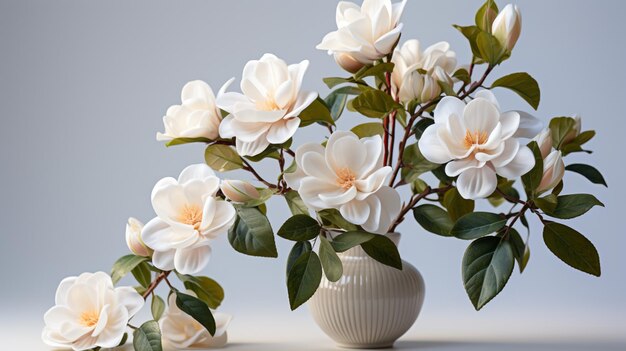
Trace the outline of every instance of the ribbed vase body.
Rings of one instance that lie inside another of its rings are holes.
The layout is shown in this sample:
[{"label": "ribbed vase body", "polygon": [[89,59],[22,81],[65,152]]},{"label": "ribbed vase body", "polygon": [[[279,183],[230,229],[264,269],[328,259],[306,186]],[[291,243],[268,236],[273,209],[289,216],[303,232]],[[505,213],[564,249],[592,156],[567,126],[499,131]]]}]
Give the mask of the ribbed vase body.
[{"label": "ribbed vase body", "polygon": [[422,307],[425,291],[424,281],[417,269],[407,262],[403,260],[403,269],[400,270],[381,264],[370,257],[358,246],[339,254],[344,269],[342,278],[336,282],[330,282],[324,276],[316,293],[308,303],[310,312],[320,328],[340,346],[350,348],[378,348],[389,347],[413,325]]}]

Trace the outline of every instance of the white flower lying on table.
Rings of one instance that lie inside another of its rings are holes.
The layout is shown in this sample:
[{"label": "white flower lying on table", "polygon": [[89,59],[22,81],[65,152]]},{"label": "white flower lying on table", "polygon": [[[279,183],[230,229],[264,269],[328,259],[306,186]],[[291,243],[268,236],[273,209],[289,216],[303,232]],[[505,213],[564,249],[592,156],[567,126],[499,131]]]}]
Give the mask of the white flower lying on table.
[{"label": "white flower lying on table", "polygon": [[42,336],[44,343],[54,347],[71,348],[75,350],[85,350],[97,347],[111,348],[119,345],[127,328],[128,321],[144,305],[144,299],[131,287],[114,287],[110,276],[102,271],[95,273],[84,273],[77,277],[68,277],[61,281],[57,290],[55,300],[56,305],[46,312],[44,316],[45,325]]},{"label": "white flower lying on table", "polygon": [[[162,317],[159,322],[163,338],[166,346],[173,346],[176,350],[192,348],[196,349],[213,348],[223,347],[227,342],[227,335],[226,330],[232,318],[230,315],[218,312],[213,312],[213,316],[217,327],[215,333],[212,337],[207,330],[200,323],[177,307],[175,293],[169,296],[169,304]],[[184,293],[195,296],[194,292],[188,291]]]}]

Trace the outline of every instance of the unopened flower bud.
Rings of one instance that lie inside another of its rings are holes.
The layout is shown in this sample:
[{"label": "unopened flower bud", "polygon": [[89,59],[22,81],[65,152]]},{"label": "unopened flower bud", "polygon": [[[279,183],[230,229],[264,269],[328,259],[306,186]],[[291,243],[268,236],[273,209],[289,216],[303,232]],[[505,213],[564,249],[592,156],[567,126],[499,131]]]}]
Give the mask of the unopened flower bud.
[{"label": "unopened flower bud", "polygon": [[348,54],[344,53],[338,53],[334,55],[336,63],[345,70],[351,73],[355,73],[364,66],[364,64],[356,60]]},{"label": "unopened flower bud", "polygon": [[552,149],[552,136],[551,129],[547,128],[540,132],[534,139],[534,141],[536,141],[540,149],[543,160],[544,159],[549,155]]},{"label": "unopened flower bud", "polygon": [[548,191],[552,189],[558,185],[562,179],[564,175],[565,167],[561,152],[562,151],[554,150],[544,159],[543,163],[543,176],[539,185],[537,189],[537,193],[540,194]]},{"label": "unopened flower bud", "polygon": [[582,121],[580,116],[576,115],[571,118],[573,118],[575,123],[573,127],[564,138],[562,144],[564,145],[570,142],[576,138],[581,132],[581,125]]},{"label": "unopened flower bud", "polygon": [[492,33],[503,47],[510,52],[515,45],[520,35],[522,22],[521,18],[521,14],[518,7],[516,5],[508,4],[498,15],[492,23]]},{"label": "unopened flower bud", "polygon": [[220,186],[221,189],[224,195],[233,202],[242,203],[253,200],[257,200],[260,195],[258,191],[254,186],[247,182],[239,180],[224,180]]},{"label": "unopened flower bud", "polygon": [[144,224],[138,220],[132,217],[128,219],[126,227],[126,239],[127,245],[131,252],[138,256],[149,257],[152,255],[152,250],[147,247],[141,238],[141,234]]}]

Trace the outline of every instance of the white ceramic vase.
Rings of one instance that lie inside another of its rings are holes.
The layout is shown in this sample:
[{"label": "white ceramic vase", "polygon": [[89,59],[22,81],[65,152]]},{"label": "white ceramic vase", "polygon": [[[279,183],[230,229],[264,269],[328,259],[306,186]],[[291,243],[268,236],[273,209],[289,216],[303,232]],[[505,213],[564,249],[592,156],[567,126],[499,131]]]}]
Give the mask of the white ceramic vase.
[{"label": "white ceramic vase", "polygon": [[[358,246],[338,255],[343,265],[343,275],[340,280],[334,283],[323,277],[319,287],[309,302],[309,309],[315,321],[323,331],[341,347],[352,348],[380,348],[389,347],[413,325],[422,307],[425,289],[424,280],[418,270],[409,263],[402,260],[402,270],[383,265],[370,257]],[[398,233],[387,234],[397,244],[401,237]]]},{"label": "white ceramic vase", "polygon": [[[413,325],[417,318],[423,303],[425,291],[424,281],[418,270],[409,263],[403,260],[403,269],[400,270],[381,264],[370,257],[358,246],[338,255],[343,263],[343,276],[339,281],[332,283],[324,277],[317,291],[308,303],[310,312],[321,329],[341,347],[352,348],[382,348],[389,347]],[[400,237],[398,233],[387,234],[397,245]]]}]

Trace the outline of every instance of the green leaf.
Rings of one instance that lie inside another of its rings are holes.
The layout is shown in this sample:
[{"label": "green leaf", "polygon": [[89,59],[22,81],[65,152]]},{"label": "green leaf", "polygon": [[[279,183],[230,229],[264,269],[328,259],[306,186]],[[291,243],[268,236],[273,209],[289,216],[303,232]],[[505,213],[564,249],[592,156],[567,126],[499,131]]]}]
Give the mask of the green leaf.
[{"label": "green leaf", "polygon": [[439,167],[440,165],[428,161],[422,154],[417,143],[409,145],[405,149],[402,159],[403,166],[401,172],[402,179],[409,183],[413,181],[422,174],[433,170]]},{"label": "green leaf", "polygon": [[458,238],[469,240],[478,238],[498,231],[506,224],[507,220],[501,216],[497,214],[485,212],[473,212],[463,216],[456,222],[451,231],[451,234]]},{"label": "green leaf", "polygon": [[147,263],[145,262],[140,262],[136,267],[131,270],[131,272],[137,281],[142,286],[146,288],[148,288],[151,283],[152,278],[151,276],[151,272]]},{"label": "green leaf", "polygon": [[476,26],[462,26],[454,25],[454,27],[462,33],[469,41],[472,52],[474,57],[480,58],[481,54],[477,42],[477,37],[481,30]]},{"label": "green leaf", "polygon": [[216,330],[216,325],[215,320],[207,304],[195,297],[176,291],[176,304],[179,309],[190,316],[198,322],[213,336]]},{"label": "green leaf", "polygon": [[380,77],[378,78],[384,79],[384,74],[389,73],[393,71],[394,65],[392,62],[388,62],[384,63],[380,63],[372,66],[365,66],[355,73],[354,78],[358,80],[371,76]]},{"label": "green leaf", "polygon": [[453,73],[453,77],[461,81],[466,84],[469,84],[471,81],[468,70],[464,68],[459,68]]},{"label": "green leaf", "polygon": [[492,24],[499,12],[498,8],[494,0],[488,0],[480,7],[475,16],[475,22],[478,28],[484,31],[491,32]]},{"label": "green leaf", "polygon": [[276,192],[276,190],[275,189],[267,188],[256,188],[258,191],[259,195],[257,199],[253,199],[242,204],[242,206],[249,207],[258,207],[263,204],[267,202]]},{"label": "green leaf", "polygon": [[396,245],[387,236],[381,235],[375,235],[369,240],[361,244],[361,248],[372,258],[377,261],[388,266],[401,270],[402,270],[402,261]]},{"label": "green leaf", "polygon": [[302,241],[300,242],[296,242],[292,248],[289,254],[287,261],[287,266],[286,271],[287,277],[291,269],[298,258],[307,252],[312,251],[312,247],[309,241]]},{"label": "green leaf", "polygon": [[294,310],[308,300],[316,291],[320,283],[322,275],[322,268],[320,260],[316,253],[312,251],[308,251],[303,254],[294,262],[293,266],[289,272],[287,280],[287,286],[291,310]]},{"label": "green leaf", "polygon": [[505,53],[504,49],[496,38],[491,34],[480,30],[476,37],[476,44],[480,54],[480,57],[491,65],[496,65],[500,63],[503,58]]},{"label": "green leaf", "polygon": [[148,259],[147,257],[138,256],[131,254],[122,257],[115,262],[111,272],[111,276],[113,284],[117,284],[118,281],[130,272],[137,266]]},{"label": "green leaf", "polygon": [[608,188],[607,183],[601,173],[595,168],[589,165],[585,164],[570,164],[564,168],[569,171],[577,173],[583,176],[593,183],[596,184],[601,184]]},{"label": "green leaf", "polygon": [[343,229],[347,231],[353,231],[358,230],[356,226],[345,219],[343,217],[338,210],[334,209],[327,209],[318,211],[318,215],[322,221],[322,222],[325,227],[332,226]]},{"label": "green leaf", "polygon": [[382,136],[384,133],[384,129],[381,123],[377,122],[369,122],[371,123],[366,123],[358,125],[352,128],[351,131],[356,134],[360,138],[368,137],[378,135]]},{"label": "green leaf", "polygon": [[146,322],[134,331],[133,336],[133,346],[135,351],[162,351],[161,334],[158,323],[153,320]]},{"label": "green leaf", "polygon": [[498,294],[505,286],[512,272],[514,265],[514,256],[510,243],[497,237],[490,236],[477,239],[470,244],[466,250],[462,262],[462,273],[465,289],[470,299],[476,310],[480,310],[484,306]]},{"label": "green leaf", "polygon": [[347,103],[348,98],[348,94],[340,94],[333,92],[324,99],[325,103],[329,108],[330,114],[333,120],[337,121],[341,115]]},{"label": "green leaf", "polygon": [[362,93],[353,100],[352,105],[355,110],[367,117],[378,118],[382,118],[384,117],[394,110],[400,109],[404,108],[399,103],[395,102],[391,96],[384,92],[379,90],[370,89]]},{"label": "green leaf", "polygon": [[238,216],[236,222],[230,229],[228,233],[228,238],[233,248],[237,251],[251,256],[270,257],[278,257],[273,232],[269,221],[265,215],[255,208],[237,207],[237,212]]},{"label": "green leaf", "polygon": [[162,316],[165,309],[165,303],[163,299],[157,295],[153,295],[151,305],[151,312],[154,319],[154,320],[158,321],[161,317]]},{"label": "green leaf", "polygon": [[575,125],[575,120],[570,117],[554,117],[550,122],[549,127],[551,131],[552,141],[553,147],[558,150],[560,150],[564,141],[568,135],[573,129]]},{"label": "green leaf", "polygon": [[300,126],[303,127],[310,125],[317,122],[325,123],[330,125],[334,125],[334,121],[332,117],[329,109],[324,100],[318,97],[317,99],[313,101],[310,105],[301,112],[298,117],[302,120]]},{"label": "green leaf", "polygon": [[320,237],[319,256],[323,269],[324,273],[329,281],[334,282],[338,281],[341,277],[343,273],[343,268],[342,263],[335,251],[333,247],[327,239],[321,236]]},{"label": "green leaf", "polygon": [[425,204],[414,208],[413,213],[416,220],[424,229],[432,233],[443,236],[451,236],[451,231],[454,225],[454,223],[447,212],[443,209],[437,206],[430,204]]},{"label": "green leaf", "polygon": [[323,78],[323,82],[331,89],[336,86],[341,84],[348,83],[354,83],[355,81],[352,77],[348,78],[336,77],[325,77],[327,78]]},{"label": "green leaf", "polygon": [[518,231],[514,228],[510,228],[508,232],[508,236],[507,240],[510,242],[514,257],[518,263],[520,273],[522,273],[527,265],[530,253],[529,248],[527,243],[525,243]]},{"label": "green leaf", "polygon": [[544,226],[543,237],[546,245],[554,255],[570,266],[581,271],[597,276],[601,276],[601,270],[598,252],[592,243],[580,233],[573,229],[564,225],[554,222],[550,222]]},{"label": "green leaf", "polygon": [[205,151],[205,163],[214,170],[221,172],[243,168],[243,162],[241,158],[233,148],[229,146],[221,144],[214,144],[208,146]]},{"label": "green leaf", "polygon": [[224,291],[220,284],[208,277],[202,276],[195,276],[178,274],[179,279],[183,282],[185,288],[194,292],[200,300],[207,304],[209,308],[216,309],[220,306],[224,298]]},{"label": "green leaf", "polygon": [[527,173],[522,176],[522,181],[527,194],[528,194],[529,198],[534,198],[535,192],[539,185],[543,176],[543,160],[540,149],[536,141],[533,141],[528,144],[528,146],[533,153],[535,160],[535,164],[533,168]]},{"label": "green leaf", "polygon": [[536,80],[526,72],[518,72],[507,75],[496,80],[491,87],[501,87],[506,88],[515,92],[527,102],[537,111],[540,101],[540,89]]},{"label": "green leaf", "polygon": [[556,206],[552,212],[542,208],[549,216],[561,219],[569,219],[577,217],[585,213],[595,206],[600,206],[604,207],[604,204],[598,200],[595,196],[588,194],[574,194],[568,195],[558,196]]},{"label": "green leaf", "polygon": [[444,195],[442,204],[448,211],[450,218],[454,221],[465,215],[474,211],[475,204],[474,200],[469,200],[462,197],[459,192],[457,188],[450,188]]},{"label": "green leaf", "polygon": [[535,205],[545,212],[553,212],[557,206],[558,198],[555,194],[550,194],[543,197],[535,199],[534,201]]},{"label": "green leaf", "polygon": [[336,236],[332,239],[331,244],[333,248],[336,252],[344,252],[354,247],[362,244],[372,239],[376,234],[369,233],[364,231],[350,231],[343,233]]},{"label": "green leaf", "polygon": [[277,233],[280,237],[294,241],[300,241],[311,240],[319,235],[321,227],[318,221],[308,215],[300,214],[292,217],[286,220]]},{"label": "green leaf", "polygon": [[212,140],[207,138],[202,137],[199,137],[195,138],[176,138],[169,141],[165,144],[167,148],[168,147],[177,145],[181,145],[183,144],[200,142],[203,143],[208,143],[212,142]]},{"label": "green leaf", "polygon": [[302,214],[308,215],[309,211],[307,207],[304,203],[297,191],[291,190],[284,194],[285,199],[290,210],[293,215]]}]

